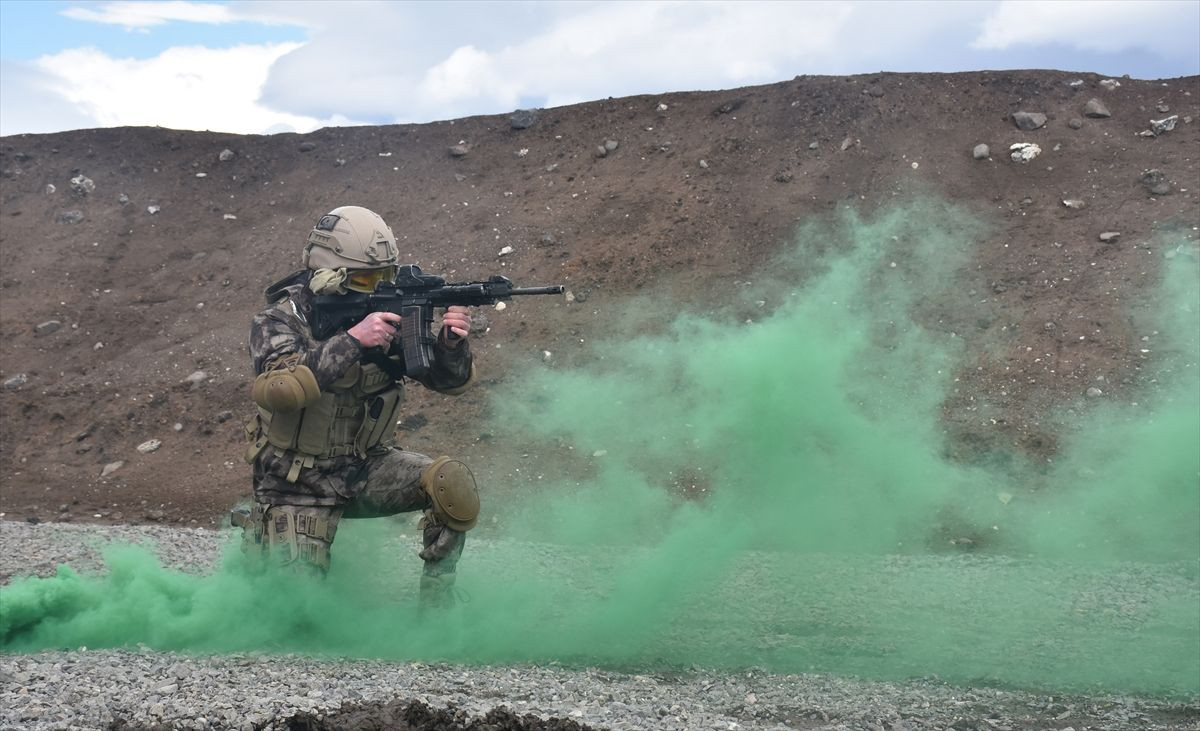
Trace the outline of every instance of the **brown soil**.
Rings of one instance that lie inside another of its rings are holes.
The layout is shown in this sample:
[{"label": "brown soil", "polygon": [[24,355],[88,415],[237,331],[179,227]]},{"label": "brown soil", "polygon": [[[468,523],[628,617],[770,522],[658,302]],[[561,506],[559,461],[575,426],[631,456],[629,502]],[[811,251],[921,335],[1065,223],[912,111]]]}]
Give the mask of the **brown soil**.
[{"label": "brown soil", "polygon": [[[992,334],[968,355],[957,392],[945,405],[950,453],[964,460],[1001,449],[1036,458],[1054,453],[1057,435],[1044,418],[1051,407],[1075,400],[1101,375],[1111,397],[1136,401],[1143,359],[1126,304],[1159,281],[1164,252],[1155,249],[1154,234],[1180,231],[1192,256],[1197,242],[1200,136],[1200,106],[1200,76],[1154,82],[1125,79],[1109,92],[1094,74],[1021,71],[813,77],[753,88],[614,99],[542,111],[535,126],[517,131],[506,114],[421,125],[323,129],[307,135],[245,136],[148,128],[105,129],[0,138],[0,293],[1,381],[25,373],[28,382],[0,393],[0,510],[8,519],[138,521],[161,520],[212,526],[248,486],[240,425],[248,410],[247,326],[266,285],[295,268],[304,237],[317,216],[343,203],[370,206],[391,223],[413,262],[459,281],[503,272],[522,285],[562,283],[587,303],[536,297],[489,316],[491,330],[477,341],[484,387],[453,401],[414,392],[403,443],[414,450],[467,455],[486,476],[489,452],[507,449],[504,436],[480,433],[489,387],[511,376],[509,351],[552,351],[569,363],[579,341],[600,331],[610,305],[659,285],[684,293],[754,271],[786,241],[798,221],[831,212],[842,201],[872,208],[919,189],[934,192],[984,215],[994,225],[962,287],[982,287],[990,303],[983,314],[933,300],[929,315],[954,327]],[[1010,143],[1036,141],[1044,154],[1024,166],[1006,159]],[[1009,116],[1019,109],[1047,114],[1046,127],[1022,133]],[[1162,170],[1172,192],[1151,196],[1140,179],[1149,168]],[[1170,113],[1181,117],[1174,130],[1150,139],[1137,134]],[[995,408],[985,429],[969,402],[984,396]],[[1084,103],[1102,98],[1112,118],[1084,118]],[[91,193],[73,194],[69,181],[80,172],[96,183]],[[50,319],[63,322],[55,333],[36,335],[35,326]],[[988,142],[993,160],[973,160],[972,147]],[[163,441],[159,450],[141,455],[135,447],[150,438]],[[80,223],[55,222],[69,209],[83,213]],[[611,138],[620,147],[601,158],[595,149]],[[199,369],[210,377],[194,387],[185,378]],[[463,158],[447,152],[462,140],[471,146]],[[1098,241],[1104,231],[1122,232],[1116,244]],[[1067,197],[1086,201],[1083,211],[1064,207]],[[102,478],[105,463],[125,464]]]}]

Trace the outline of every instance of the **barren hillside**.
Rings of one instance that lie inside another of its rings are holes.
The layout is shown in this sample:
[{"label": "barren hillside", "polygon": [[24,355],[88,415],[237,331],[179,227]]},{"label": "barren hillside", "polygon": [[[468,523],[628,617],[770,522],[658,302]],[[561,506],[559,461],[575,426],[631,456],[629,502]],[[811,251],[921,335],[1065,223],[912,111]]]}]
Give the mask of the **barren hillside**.
[{"label": "barren hillside", "polygon": [[[1054,454],[1056,434],[1042,419],[1049,408],[1081,397],[1102,376],[1104,398],[1137,399],[1143,355],[1125,306],[1158,280],[1166,256],[1197,254],[1200,78],[1145,81],[1050,71],[798,77],[770,86],[606,100],[514,116],[499,115],[427,124],[325,129],[306,135],[247,136],[125,127],[0,139],[0,338],[1,511],[7,519],[211,523],[247,488],[248,470],[241,461],[241,424],[248,411],[247,326],[267,284],[295,269],[305,235],[319,214],[345,203],[371,207],[392,225],[412,262],[459,281],[503,272],[520,284],[566,284],[573,298],[539,298],[486,314],[490,330],[476,339],[484,387],[448,406],[441,398],[413,395],[402,441],[415,450],[467,455],[486,478],[489,450],[505,449],[504,435],[482,434],[477,417],[487,408],[489,387],[510,377],[514,358],[550,351],[565,362],[605,323],[601,310],[659,285],[695,304],[702,289],[750,275],[790,239],[796,225],[846,205],[872,210],[902,196],[931,192],[975,212],[991,225],[960,288],[979,309],[935,301],[928,319],[968,335],[960,390],[943,405],[950,452],[965,461],[999,448],[1035,458]],[[1036,143],[1041,154],[1026,163],[1011,160],[1011,144]],[[986,429],[970,410],[972,396],[994,403]],[[1044,124],[1028,131],[1018,127],[1017,112],[1044,115]],[[1053,362],[1022,356],[1023,352],[1054,353]],[[1158,234],[1185,245],[1163,251]],[[155,452],[136,449],[149,440],[162,441]]]}]

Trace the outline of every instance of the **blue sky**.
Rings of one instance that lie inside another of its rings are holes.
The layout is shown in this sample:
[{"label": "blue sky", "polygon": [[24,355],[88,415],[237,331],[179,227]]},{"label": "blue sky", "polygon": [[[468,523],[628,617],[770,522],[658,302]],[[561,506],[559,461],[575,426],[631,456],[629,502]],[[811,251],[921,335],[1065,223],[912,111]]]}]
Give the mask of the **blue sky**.
[{"label": "blue sky", "polygon": [[1160,79],[1200,73],[1200,0],[1098,0],[879,2],[812,0],[805,2],[375,2],[305,0],[90,2],[0,2],[0,135],[89,127],[143,125],[249,133],[308,131],[321,126],[429,121],[644,93],[728,88],[786,80],[796,75],[1041,68]]}]

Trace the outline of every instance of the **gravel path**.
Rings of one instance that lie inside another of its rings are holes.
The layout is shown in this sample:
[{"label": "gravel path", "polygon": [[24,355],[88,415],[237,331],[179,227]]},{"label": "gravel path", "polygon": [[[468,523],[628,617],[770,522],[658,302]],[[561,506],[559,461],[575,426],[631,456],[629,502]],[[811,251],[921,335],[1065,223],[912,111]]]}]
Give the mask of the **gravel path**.
[{"label": "gravel path", "polygon": [[[1171,700],[1110,695],[1068,696],[951,685],[932,679],[899,683],[867,681],[826,675],[692,670],[667,674],[640,674],[549,666],[473,666],[368,660],[345,660],[269,654],[184,655],[141,649],[80,650],[0,655],[0,729],[101,729],[117,724],[162,728],[285,729],[296,713],[328,714],[349,705],[416,699],[436,708],[451,706],[477,716],[502,705],[519,714],[564,718],[604,729],[859,729],[866,730],[997,729],[1200,729],[1200,699]],[[216,532],[153,526],[99,526],[2,522],[0,526],[0,575],[48,574],[62,561],[84,572],[100,567],[98,548],[108,542],[153,541],[164,562],[196,572],[208,571],[222,539]]]}]

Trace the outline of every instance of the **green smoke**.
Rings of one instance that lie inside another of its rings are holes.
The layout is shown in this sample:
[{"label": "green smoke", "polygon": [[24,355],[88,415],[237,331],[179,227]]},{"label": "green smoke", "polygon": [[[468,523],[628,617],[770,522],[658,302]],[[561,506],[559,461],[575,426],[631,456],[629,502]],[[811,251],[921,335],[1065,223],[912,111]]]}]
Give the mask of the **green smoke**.
[{"label": "green smoke", "polygon": [[64,567],[56,577],[18,581],[0,593],[0,634],[9,650],[132,644],[201,651],[268,650],[476,662],[559,662],[645,668],[758,666],[780,671],[821,671],[887,678],[935,675],[955,681],[1195,695],[1200,692],[1200,341],[1196,261],[1177,256],[1160,292],[1142,305],[1155,336],[1145,360],[1150,383],[1138,406],[1070,406],[1084,417],[1064,429],[1064,447],[1049,469],[995,471],[947,461],[941,412],[968,344],[938,320],[932,302],[969,312],[974,300],[955,283],[988,230],[964,210],[925,201],[862,217],[851,212],[798,231],[794,245],[751,282],[728,282],[740,295],[725,308],[700,310],[649,299],[601,315],[622,324],[623,336],[596,343],[570,367],[531,366],[519,383],[495,395],[505,422],[493,432],[524,434],[536,461],[514,459],[509,474],[526,476],[493,488],[488,508],[499,522],[469,539],[458,583],[471,600],[437,620],[418,616],[413,596],[418,570],[413,532],[384,521],[346,522],[339,532],[334,569],[325,583],[253,573],[231,549],[217,572],[200,578],[163,569],[144,549],[113,549],[105,577],[79,577]]}]

